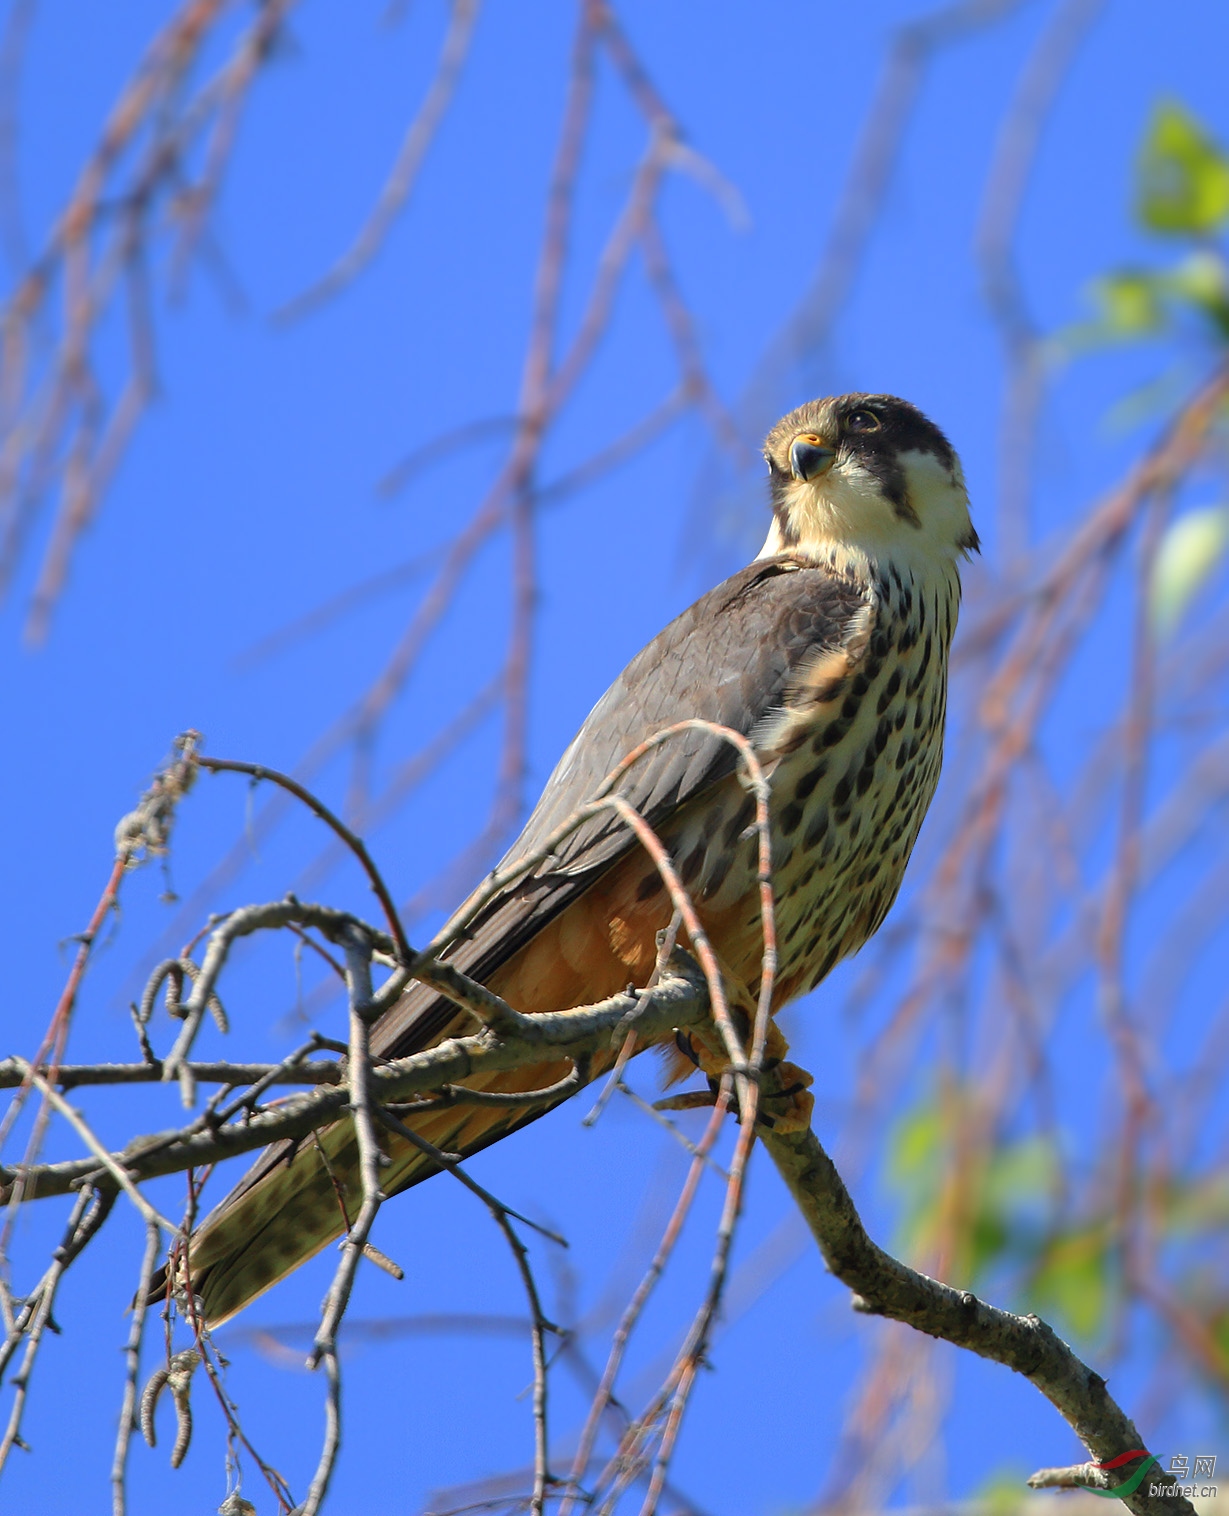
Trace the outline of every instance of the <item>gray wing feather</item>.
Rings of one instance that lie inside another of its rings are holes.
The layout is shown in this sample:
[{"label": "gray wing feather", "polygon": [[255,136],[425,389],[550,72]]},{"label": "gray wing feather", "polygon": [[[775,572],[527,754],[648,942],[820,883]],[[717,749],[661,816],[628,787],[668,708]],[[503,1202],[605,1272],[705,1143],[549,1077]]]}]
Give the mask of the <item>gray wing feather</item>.
[{"label": "gray wing feather", "polygon": [[[592,797],[611,770],[647,738],[680,720],[700,717],[749,736],[764,717],[783,705],[797,672],[818,650],[843,646],[856,619],[867,611],[866,591],[830,570],[783,557],[759,560],[722,583],[684,612],[630,662],[596,705],[557,765],[522,833],[504,858],[504,865],[539,849],[577,808]],[[479,981],[494,971],[550,919],[563,910],[636,843],[628,828],[615,817],[597,816],[570,835],[552,858],[519,884],[490,902],[448,959]],[[644,754],[620,780],[617,789],[653,826],[735,768],[738,754],[727,740],[699,730],[680,733]],[[456,1015],[455,1006],[418,986],[378,1023],[372,1048],[384,1057],[404,1056],[430,1043]]]},{"label": "gray wing feather", "polygon": [[[817,652],[846,645],[856,622],[864,624],[868,598],[860,587],[830,571],[784,557],[757,561],[703,596],[643,649],[600,699],[560,761],[505,864],[540,848],[554,830],[593,794],[617,763],[647,738],[682,719],[700,717],[750,736],[758,724],[788,700],[793,681]],[[551,862],[490,902],[447,959],[480,981],[487,977],[637,843],[624,824],[597,816],[573,834]],[[675,809],[734,770],[737,755],[728,741],[692,730],[648,751],[622,778],[618,790],[655,827]],[[382,1058],[402,1057],[430,1045],[454,1024],[469,1025],[464,1013],[425,986],[417,985],[380,1019],[373,1031],[371,1051]],[[286,1141],[269,1147],[204,1223],[205,1230],[234,1206],[272,1169],[293,1157],[300,1144]]]}]

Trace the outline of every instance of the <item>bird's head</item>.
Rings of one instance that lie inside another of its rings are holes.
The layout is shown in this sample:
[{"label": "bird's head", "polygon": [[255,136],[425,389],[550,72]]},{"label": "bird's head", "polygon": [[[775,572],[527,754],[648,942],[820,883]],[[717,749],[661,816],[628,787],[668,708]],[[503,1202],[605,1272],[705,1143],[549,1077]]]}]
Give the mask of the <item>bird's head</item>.
[{"label": "bird's head", "polygon": [[762,556],[787,551],[828,558],[834,549],[852,549],[877,562],[887,560],[923,568],[947,566],[979,549],[960,462],[945,435],[914,406],[891,395],[857,393],[809,402],[781,419],[768,435],[763,449],[769,468],[774,520]]}]

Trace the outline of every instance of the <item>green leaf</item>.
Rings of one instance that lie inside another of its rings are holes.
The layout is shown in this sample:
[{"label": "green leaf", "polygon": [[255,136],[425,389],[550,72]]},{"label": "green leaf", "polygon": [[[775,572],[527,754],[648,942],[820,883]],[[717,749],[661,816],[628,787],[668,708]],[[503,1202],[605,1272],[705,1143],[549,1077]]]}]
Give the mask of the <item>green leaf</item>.
[{"label": "green leaf", "polygon": [[1105,1318],[1110,1280],[1110,1264],[1105,1226],[1098,1225],[1088,1229],[1069,1233],[1052,1240],[1031,1282],[1031,1294],[1044,1315],[1047,1307],[1061,1314],[1079,1337],[1090,1338],[1096,1335]]},{"label": "green leaf", "polygon": [[1229,544],[1229,508],[1216,506],[1188,511],[1171,522],[1161,540],[1153,567],[1149,610],[1154,633],[1159,638],[1167,637],[1175,631],[1195,597],[1219,565]]},{"label": "green leaf", "polygon": [[1166,301],[1169,292],[1164,273],[1128,268],[1109,273],[1090,282],[1086,292],[1094,308],[1091,318],[1064,327],[1050,341],[1050,359],[1055,362],[1116,343],[1140,341],[1166,333],[1172,323]]},{"label": "green leaf", "polygon": [[1163,301],[1164,286],[1161,276],[1144,271],[1127,269],[1110,274],[1093,281],[1092,294],[1098,309],[1096,324],[1105,339],[1128,340],[1162,331],[1168,323]]},{"label": "green leaf", "polygon": [[916,1256],[922,1253],[933,1236],[942,1169],[942,1154],[945,1136],[944,1124],[937,1104],[927,1099],[901,1117],[890,1134],[886,1154],[887,1181],[904,1199],[903,1213],[895,1235],[895,1245],[906,1256]]},{"label": "green leaf", "polygon": [[1161,277],[1161,282],[1176,302],[1185,304],[1209,319],[1222,339],[1229,338],[1229,271],[1223,258],[1213,249],[1195,251]]},{"label": "green leaf", "polygon": [[1164,1196],[1163,1227],[1166,1236],[1198,1238],[1209,1234],[1220,1236],[1229,1226],[1229,1175],[1217,1170],[1191,1180],[1178,1178],[1168,1185]]},{"label": "green leaf", "polygon": [[904,1115],[895,1126],[889,1150],[889,1178],[902,1189],[916,1189],[919,1181],[933,1180],[943,1136],[943,1124],[937,1104],[926,1100]]},{"label": "green leaf", "polygon": [[981,1516],[1018,1516],[1025,1508],[1027,1496],[1027,1468],[1012,1466],[998,1469],[975,1489],[970,1505]]},{"label": "green leaf", "polygon": [[1229,340],[1229,264],[1213,249],[1199,249],[1169,267],[1153,270],[1126,267],[1092,280],[1088,291],[1095,309],[1091,319],[1071,326],[1059,334],[1057,351],[1062,357],[1116,343],[1140,341],[1174,332],[1180,318],[1187,316],[1209,323],[1218,342]]},{"label": "green leaf", "polygon": [[1223,1310],[1211,1318],[1210,1327],[1213,1340],[1225,1365],[1227,1371],[1229,1371],[1229,1310]]},{"label": "green leaf", "polygon": [[959,1124],[966,1097],[953,1090],[942,1103],[928,1097],[903,1116],[892,1130],[887,1149],[887,1179],[904,1201],[895,1243],[906,1256],[921,1257],[933,1244],[939,1223],[960,1221],[959,1245],[950,1267],[972,1283],[1004,1255],[1034,1255],[1049,1197],[1053,1192],[1059,1159],[1050,1140],[1040,1135],[989,1142],[970,1154],[960,1139]]},{"label": "green leaf", "polygon": [[1034,1134],[994,1148],[984,1169],[981,1190],[974,1198],[969,1259],[970,1277],[975,1278],[1005,1254],[1031,1252],[1049,1197],[1053,1194],[1059,1159],[1049,1138]]},{"label": "green leaf", "polygon": [[1214,231],[1229,218],[1229,159],[1196,119],[1179,101],[1164,101],[1155,107],[1140,154],[1137,211],[1140,221],[1151,230],[1167,234],[1202,235]]}]

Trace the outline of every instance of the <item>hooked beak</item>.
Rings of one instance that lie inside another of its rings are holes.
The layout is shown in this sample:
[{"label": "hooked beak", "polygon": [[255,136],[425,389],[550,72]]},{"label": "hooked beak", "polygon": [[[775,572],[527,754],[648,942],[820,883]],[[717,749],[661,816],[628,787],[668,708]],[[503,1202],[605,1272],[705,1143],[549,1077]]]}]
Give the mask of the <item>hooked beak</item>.
[{"label": "hooked beak", "polygon": [[792,475],[796,480],[811,481],[826,472],[830,467],[835,455],[835,449],[824,444],[817,436],[800,436],[792,443],[789,455]]}]

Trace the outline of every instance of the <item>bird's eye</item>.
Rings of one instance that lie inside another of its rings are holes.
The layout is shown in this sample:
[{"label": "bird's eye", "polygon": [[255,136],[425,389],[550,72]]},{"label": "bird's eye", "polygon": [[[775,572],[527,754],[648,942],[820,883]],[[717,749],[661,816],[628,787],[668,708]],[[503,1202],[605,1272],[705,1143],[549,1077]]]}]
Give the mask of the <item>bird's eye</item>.
[{"label": "bird's eye", "polygon": [[873,412],[867,409],[859,409],[852,412],[846,420],[846,429],[855,432],[874,432],[880,430],[882,424],[878,416]]}]

